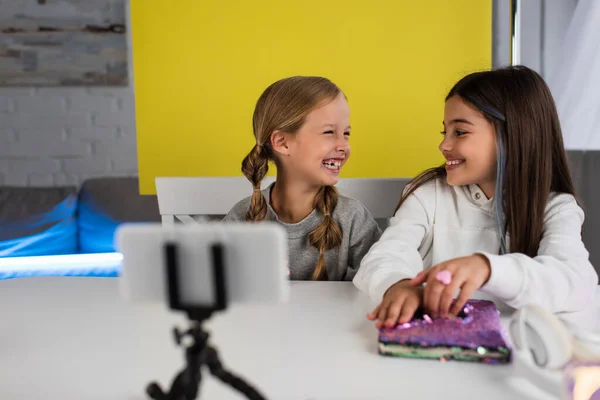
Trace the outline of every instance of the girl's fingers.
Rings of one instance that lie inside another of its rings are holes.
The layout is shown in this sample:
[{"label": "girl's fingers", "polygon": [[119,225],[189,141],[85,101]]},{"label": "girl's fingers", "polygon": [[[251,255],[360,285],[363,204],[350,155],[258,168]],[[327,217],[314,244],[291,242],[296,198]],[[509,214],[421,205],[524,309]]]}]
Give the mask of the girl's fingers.
[{"label": "girl's fingers", "polygon": [[457,271],[452,279],[451,283],[445,287],[443,291],[440,296],[438,312],[439,311],[440,317],[447,318],[453,301],[456,294],[459,290],[465,283],[469,278]]},{"label": "girl's fingers", "polygon": [[397,324],[404,301],[403,297],[402,299],[397,299],[390,304],[388,309],[387,318],[385,322],[385,326],[389,327],[393,327]]},{"label": "girl's fingers", "polygon": [[366,315],[369,320],[373,320],[376,319],[377,316],[380,308],[381,306],[381,302],[376,308]]},{"label": "girl's fingers", "polygon": [[418,302],[412,301],[405,301],[403,304],[401,314],[399,319],[398,322],[402,324],[407,322],[411,320],[414,314],[418,307]]},{"label": "girl's fingers", "polygon": [[422,284],[427,281],[430,272],[430,268],[422,271],[418,274],[412,279],[410,281],[410,285],[413,286],[418,286]]},{"label": "girl's fingers", "polygon": [[470,281],[467,281],[462,287],[459,295],[454,305],[451,310],[451,315],[457,315],[463,308],[466,303],[478,287],[477,285]]}]

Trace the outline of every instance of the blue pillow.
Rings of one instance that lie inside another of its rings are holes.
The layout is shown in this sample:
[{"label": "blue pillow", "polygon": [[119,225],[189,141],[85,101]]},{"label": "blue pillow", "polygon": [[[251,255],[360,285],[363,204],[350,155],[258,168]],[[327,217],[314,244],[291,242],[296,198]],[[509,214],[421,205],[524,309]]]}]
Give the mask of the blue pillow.
[{"label": "blue pillow", "polygon": [[0,257],[13,257],[72,254],[77,252],[77,226],[76,221],[77,197],[75,188],[37,188],[3,187],[0,191]]},{"label": "blue pillow", "polygon": [[111,217],[97,205],[93,197],[89,194],[87,190],[82,189],[80,196],[78,218],[79,253],[96,253],[115,252],[114,241],[114,234],[120,223]]},{"label": "blue pillow", "polygon": [[144,196],[139,194],[139,182],[137,177],[106,177],[88,179],[83,184],[79,194],[78,229],[80,253],[102,253],[115,251],[114,235],[118,226],[123,223],[140,223],[161,221],[156,196]]}]

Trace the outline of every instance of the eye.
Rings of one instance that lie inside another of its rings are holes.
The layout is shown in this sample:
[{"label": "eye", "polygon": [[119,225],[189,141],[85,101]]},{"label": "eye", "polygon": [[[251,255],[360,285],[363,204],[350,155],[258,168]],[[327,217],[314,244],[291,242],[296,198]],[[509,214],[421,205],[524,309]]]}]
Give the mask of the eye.
[{"label": "eye", "polygon": [[349,132],[344,132],[344,135],[348,137],[352,134],[348,131]]},{"label": "eye", "polygon": [[458,130],[455,131],[456,136],[461,136],[469,132]]},{"label": "eye", "polygon": [[334,131],[332,130],[327,130],[329,131],[325,131],[324,134],[334,134]]},{"label": "eye", "polygon": [[443,135],[447,134],[446,133],[445,129],[444,131],[439,132]]}]

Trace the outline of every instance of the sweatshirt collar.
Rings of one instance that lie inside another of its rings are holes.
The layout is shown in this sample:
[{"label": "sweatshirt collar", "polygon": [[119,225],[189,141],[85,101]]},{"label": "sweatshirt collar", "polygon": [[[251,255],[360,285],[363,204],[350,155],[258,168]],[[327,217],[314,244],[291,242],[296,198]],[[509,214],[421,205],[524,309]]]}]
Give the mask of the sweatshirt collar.
[{"label": "sweatshirt collar", "polygon": [[488,199],[483,191],[478,185],[474,184],[466,185],[466,196],[470,199],[471,203],[480,208],[486,211],[493,212],[493,208],[494,198]]}]

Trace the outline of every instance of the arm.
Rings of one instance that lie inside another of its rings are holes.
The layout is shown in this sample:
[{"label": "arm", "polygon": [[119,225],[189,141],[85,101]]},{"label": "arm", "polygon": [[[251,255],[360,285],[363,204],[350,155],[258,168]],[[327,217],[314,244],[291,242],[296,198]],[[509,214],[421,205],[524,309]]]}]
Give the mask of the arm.
[{"label": "arm", "polygon": [[584,218],[584,213],[572,196],[560,195],[552,199],[547,209],[542,238],[537,256],[533,258],[517,253],[498,255],[483,253],[489,260],[491,269],[490,278],[481,290],[497,297],[513,307],[519,308],[529,304],[537,304],[553,312],[563,312],[583,310],[592,304],[598,282],[598,276],[588,259],[589,254],[581,239],[581,230]]},{"label": "arm", "polygon": [[[379,302],[389,287],[400,280],[412,278],[423,269],[423,264],[419,249],[431,226],[431,222],[425,206],[419,194],[421,188],[409,196],[390,221],[390,226],[386,229],[378,242],[374,244],[363,259],[353,282],[357,288],[369,294],[375,301]],[[428,186],[421,189],[430,190],[435,190],[435,186]]]}]

